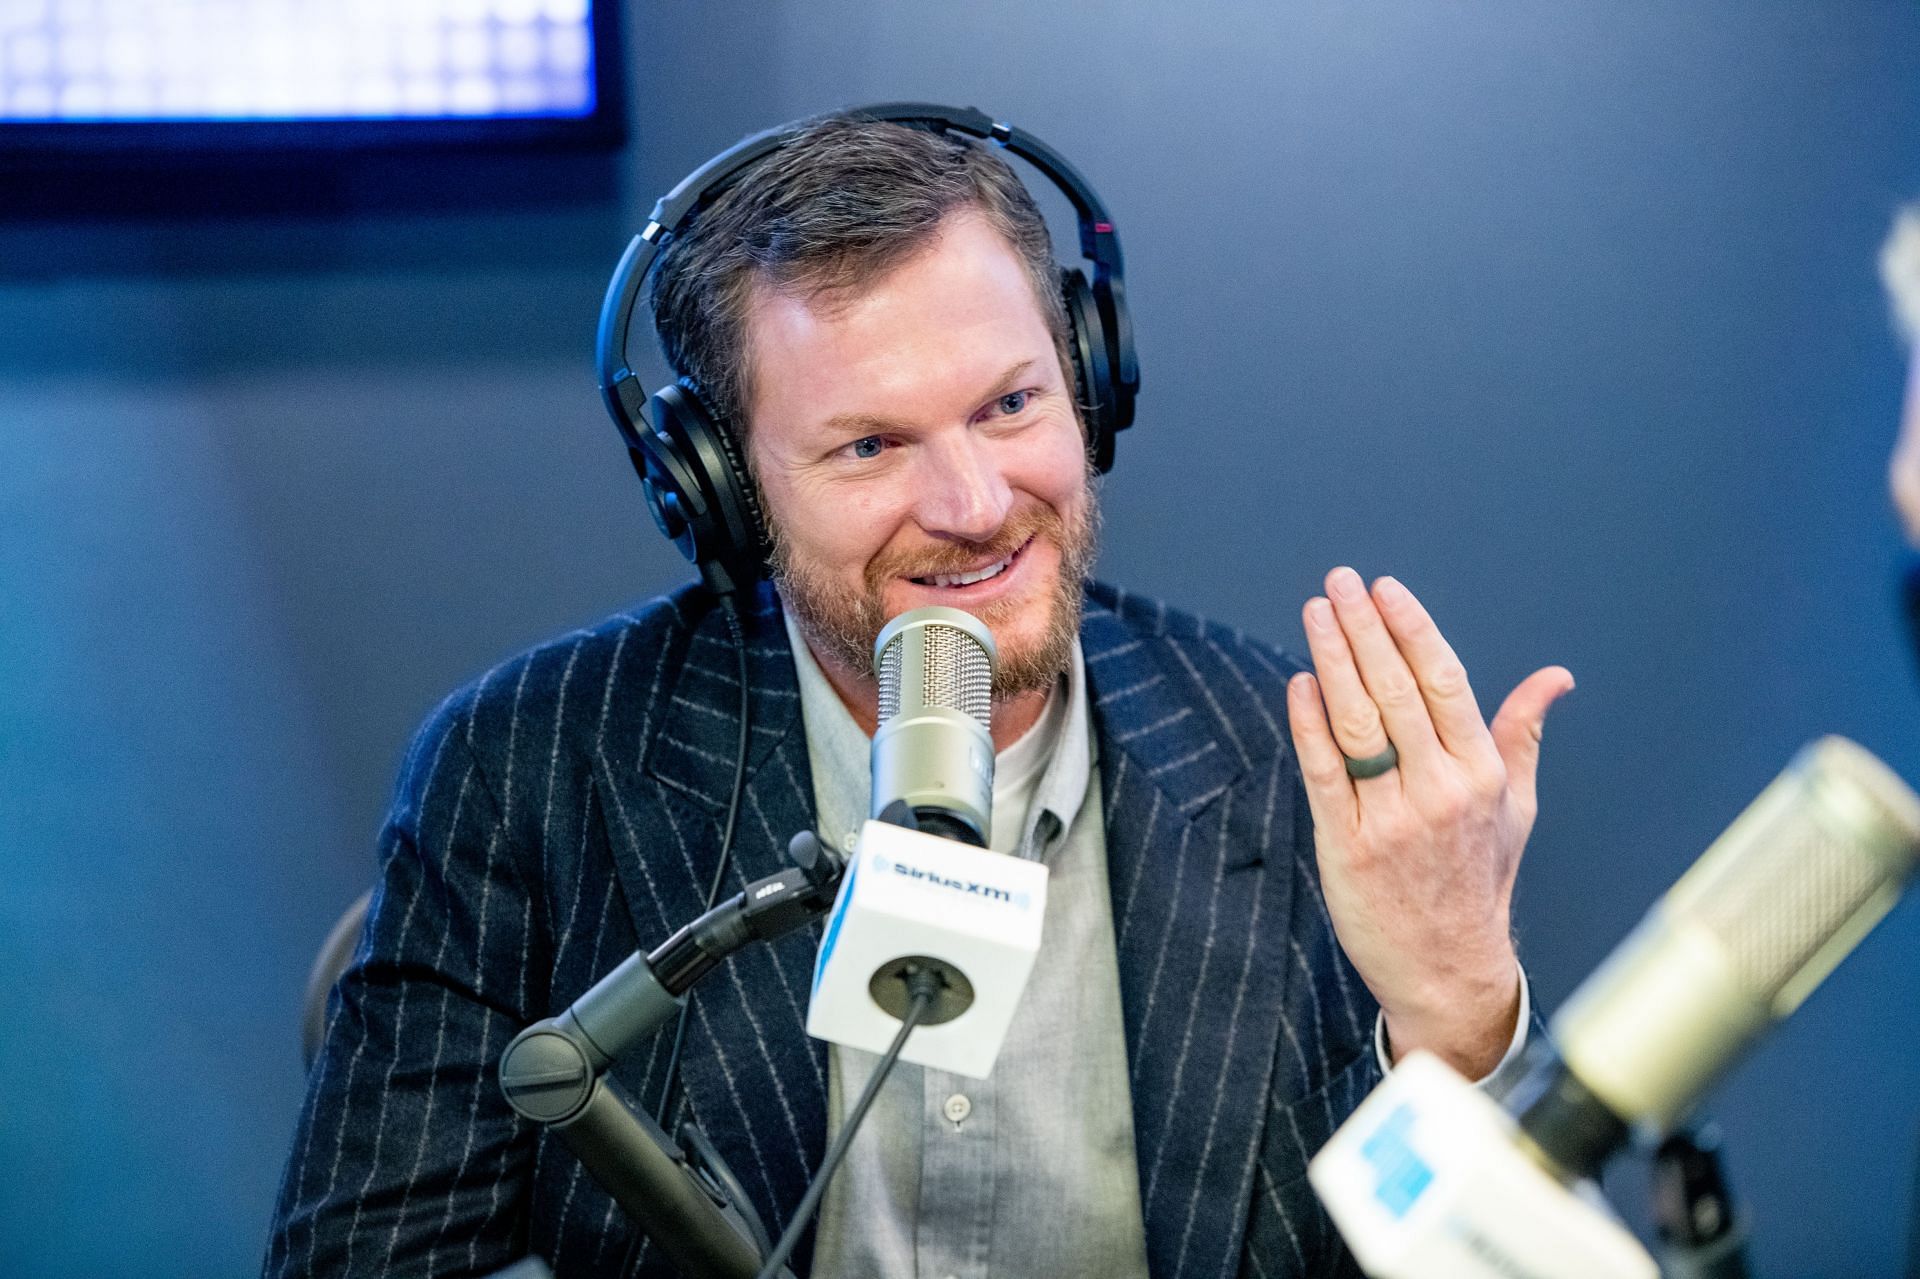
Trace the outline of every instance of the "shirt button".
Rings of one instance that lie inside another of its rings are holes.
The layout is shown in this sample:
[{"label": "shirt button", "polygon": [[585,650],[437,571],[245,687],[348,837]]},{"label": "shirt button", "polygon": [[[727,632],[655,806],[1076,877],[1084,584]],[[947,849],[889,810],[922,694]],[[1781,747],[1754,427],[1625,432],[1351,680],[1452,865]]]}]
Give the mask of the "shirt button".
[{"label": "shirt button", "polygon": [[943,1112],[946,1118],[953,1123],[958,1124],[965,1120],[971,1112],[971,1102],[965,1095],[956,1093],[947,1098],[943,1106]]}]

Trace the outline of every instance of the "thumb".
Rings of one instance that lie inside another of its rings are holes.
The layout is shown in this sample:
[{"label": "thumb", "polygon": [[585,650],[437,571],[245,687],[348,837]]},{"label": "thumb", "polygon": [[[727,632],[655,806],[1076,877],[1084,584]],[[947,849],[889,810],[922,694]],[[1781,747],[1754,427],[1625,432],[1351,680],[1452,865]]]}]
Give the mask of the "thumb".
[{"label": "thumb", "polygon": [[1514,689],[1501,705],[1490,726],[1491,735],[1507,769],[1510,788],[1530,813],[1535,803],[1535,782],[1545,718],[1553,703],[1576,686],[1572,675],[1565,667],[1553,666],[1535,672]]}]

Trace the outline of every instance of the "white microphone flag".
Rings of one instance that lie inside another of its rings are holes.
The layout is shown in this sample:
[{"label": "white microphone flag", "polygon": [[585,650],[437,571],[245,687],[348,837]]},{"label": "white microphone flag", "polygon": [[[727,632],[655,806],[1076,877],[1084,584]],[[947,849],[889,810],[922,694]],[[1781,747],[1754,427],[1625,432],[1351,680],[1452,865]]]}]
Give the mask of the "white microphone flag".
[{"label": "white microphone flag", "polygon": [[908,1038],[901,1060],[981,1080],[990,1075],[1040,948],[1049,874],[1045,865],[870,819],[864,826],[824,934],[815,967],[806,1031],[813,1037],[879,1054],[889,1047],[901,1024],[875,1001],[870,986],[876,973],[893,960],[916,955],[941,960],[963,973],[973,992],[972,1006],[949,1022],[921,1026]]},{"label": "white microphone flag", "polygon": [[1522,1151],[1513,1117],[1434,1055],[1417,1050],[1399,1063],[1309,1164],[1309,1178],[1366,1274],[1383,1279],[1657,1279],[1657,1268],[1645,1249],[1619,1224],[1564,1186]]}]

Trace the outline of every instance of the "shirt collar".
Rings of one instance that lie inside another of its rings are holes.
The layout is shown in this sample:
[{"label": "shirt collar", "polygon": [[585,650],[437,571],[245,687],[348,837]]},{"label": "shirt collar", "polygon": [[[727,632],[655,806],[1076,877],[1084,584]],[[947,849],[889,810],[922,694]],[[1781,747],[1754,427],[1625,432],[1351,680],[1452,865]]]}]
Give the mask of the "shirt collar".
[{"label": "shirt collar", "polygon": [[[1085,802],[1094,762],[1091,710],[1081,643],[1076,634],[1065,679],[1064,714],[1058,726],[1058,738],[1034,796],[1031,813],[1021,845],[1022,855],[1043,859],[1073,825]],[[1050,702],[1063,692],[1057,684]],[[1019,742],[1009,752],[1019,749]]]}]

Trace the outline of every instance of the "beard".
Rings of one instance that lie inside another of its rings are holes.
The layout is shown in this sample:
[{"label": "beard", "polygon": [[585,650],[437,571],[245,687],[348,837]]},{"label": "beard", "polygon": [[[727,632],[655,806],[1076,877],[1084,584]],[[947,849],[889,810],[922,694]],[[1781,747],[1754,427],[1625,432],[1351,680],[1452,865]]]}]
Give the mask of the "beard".
[{"label": "beard", "polygon": [[[1090,473],[1077,512],[1070,520],[1048,505],[1038,505],[1013,513],[993,537],[985,541],[945,543],[908,552],[884,552],[866,565],[862,590],[852,595],[822,568],[795,554],[777,521],[771,521],[770,576],[789,612],[816,651],[861,674],[871,672],[875,640],[889,618],[882,595],[891,580],[962,573],[985,560],[1005,559],[1032,540],[1049,540],[1060,550],[1060,564],[1046,604],[1047,619],[1039,642],[1018,647],[996,640],[997,658],[991,691],[996,699],[1047,689],[1067,670],[1081,619],[1085,583],[1097,554],[1099,518],[1096,489]],[[994,632],[1030,603],[1010,598],[972,612]]]}]

